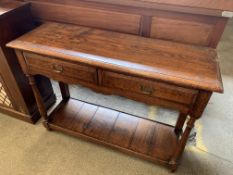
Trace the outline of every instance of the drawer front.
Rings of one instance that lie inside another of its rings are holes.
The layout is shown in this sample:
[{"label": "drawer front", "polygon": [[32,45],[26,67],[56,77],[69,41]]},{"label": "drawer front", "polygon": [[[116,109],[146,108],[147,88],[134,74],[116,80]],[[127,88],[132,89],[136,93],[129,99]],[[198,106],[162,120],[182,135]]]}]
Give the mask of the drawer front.
[{"label": "drawer front", "polygon": [[93,67],[92,67],[85,65],[75,63],[71,63],[48,57],[29,53],[24,53],[25,58],[28,65],[29,71],[30,73],[35,74],[41,74],[55,79],[60,81],[64,79],[64,77],[69,81],[74,83],[81,80],[82,81],[90,83],[97,83],[97,70]]},{"label": "drawer front", "polygon": [[145,80],[141,78],[138,78],[125,75],[106,71],[104,71],[103,76],[102,82],[103,86],[111,88],[119,89],[140,94],[143,94],[148,96],[155,97],[163,99],[177,102],[185,104],[192,104],[198,92],[195,90],[188,89],[164,83],[149,80]]}]

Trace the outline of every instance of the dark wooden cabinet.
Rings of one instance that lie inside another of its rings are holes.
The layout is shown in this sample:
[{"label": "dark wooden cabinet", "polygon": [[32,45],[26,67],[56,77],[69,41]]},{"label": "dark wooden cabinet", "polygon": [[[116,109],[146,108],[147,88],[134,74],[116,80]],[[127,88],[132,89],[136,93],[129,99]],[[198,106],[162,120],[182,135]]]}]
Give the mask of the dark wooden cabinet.
[{"label": "dark wooden cabinet", "polygon": [[[16,56],[13,49],[6,48],[6,43],[33,29],[36,25],[30,12],[30,5],[27,3],[23,3],[11,1],[1,1],[0,4],[0,69],[0,111],[9,115],[23,120],[29,122],[33,123],[37,121],[40,117],[32,91],[32,90],[25,75],[23,73],[21,69]],[[36,80],[39,84],[39,88],[47,107],[51,106],[55,101],[55,96],[49,79],[41,76],[37,76]]]}]

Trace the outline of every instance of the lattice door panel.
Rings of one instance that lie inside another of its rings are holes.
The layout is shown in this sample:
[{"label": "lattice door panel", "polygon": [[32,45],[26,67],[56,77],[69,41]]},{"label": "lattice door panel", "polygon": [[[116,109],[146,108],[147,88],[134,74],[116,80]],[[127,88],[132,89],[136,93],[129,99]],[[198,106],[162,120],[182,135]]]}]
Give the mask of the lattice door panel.
[{"label": "lattice door panel", "polygon": [[5,88],[4,90],[3,82],[1,82],[1,76],[0,78],[0,105],[11,108],[13,108],[13,107],[8,95],[7,94]]}]

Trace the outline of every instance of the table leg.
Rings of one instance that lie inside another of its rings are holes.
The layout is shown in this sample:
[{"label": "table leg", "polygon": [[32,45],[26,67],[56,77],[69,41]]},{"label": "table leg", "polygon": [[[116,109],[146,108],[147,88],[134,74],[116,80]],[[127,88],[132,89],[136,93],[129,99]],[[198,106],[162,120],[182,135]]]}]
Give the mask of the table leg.
[{"label": "table leg", "polygon": [[177,168],[177,162],[179,158],[183,152],[185,147],[191,131],[193,129],[194,125],[194,124],[196,120],[195,118],[190,118],[188,122],[185,130],[181,138],[178,143],[177,147],[173,156],[170,162],[169,163],[171,167],[172,172],[174,172]]},{"label": "table leg", "polygon": [[36,100],[37,106],[41,116],[44,120],[43,124],[44,124],[45,127],[49,130],[50,130],[48,123],[48,117],[46,109],[44,105],[44,103],[40,93],[37,87],[36,82],[34,76],[30,75],[27,75],[27,76],[29,80],[29,84],[31,85],[33,92],[34,95]]},{"label": "table leg", "polygon": [[[177,167],[177,163],[183,152],[189,136],[191,131],[193,128],[196,120],[200,118],[202,115],[207,105],[212,94],[211,92],[205,91],[200,91],[194,105],[189,114],[190,116],[190,118],[188,122],[184,132],[179,140],[173,155],[169,163],[169,164],[171,168],[172,172],[176,171]],[[184,120],[185,119],[180,119],[182,121],[179,123],[183,124],[182,123]],[[181,125],[179,124],[179,126],[183,126]],[[179,119],[177,120],[179,121]]]},{"label": "table leg", "polygon": [[63,100],[68,100],[70,98],[69,85],[62,82],[59,82],[59,85]]},{"label": "table leg", "polygon": [[187,118],[188,114],[182,113],[180,113],[178,119],[176,123],[175,129],[175,133],[178,135],[181,135],[182,133],[184,124]]}]

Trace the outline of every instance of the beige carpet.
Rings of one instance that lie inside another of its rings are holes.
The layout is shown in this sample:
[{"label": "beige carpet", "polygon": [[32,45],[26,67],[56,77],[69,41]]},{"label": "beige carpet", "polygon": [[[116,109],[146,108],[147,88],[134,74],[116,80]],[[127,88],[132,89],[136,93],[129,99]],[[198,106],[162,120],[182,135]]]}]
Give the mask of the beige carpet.
[{"label": "beige carpet", "polygon": [[[56,132],[49,132],[42,126],[41,121],[35,125],[31,125],[4,115],[0,114],[0,175],[165,175],[170,173],[166,168],[138,159],[104,147],[75,138]],[[229,25],[221,43],[219,47],[219,53],[225,89],[225,95],[215,93],[203,117],[197,124],[195,130],[197,133],[196,138],[196,142],[188,147],[185,152],[180,166],[176,174],[183,175],[233,175],[233,78],[233,21]],[[171,123],[174,121],[175,112],[159,108],[152,106],[148,106],[118,97],[112,96],[111,97],[101,96],[83,88],[72,87],[71,89],[74,95],[82,94],[81,98],[99,103],[114,105],[119,109],[142,116]],[[174,116],[169,118],[170,115]]]}]

